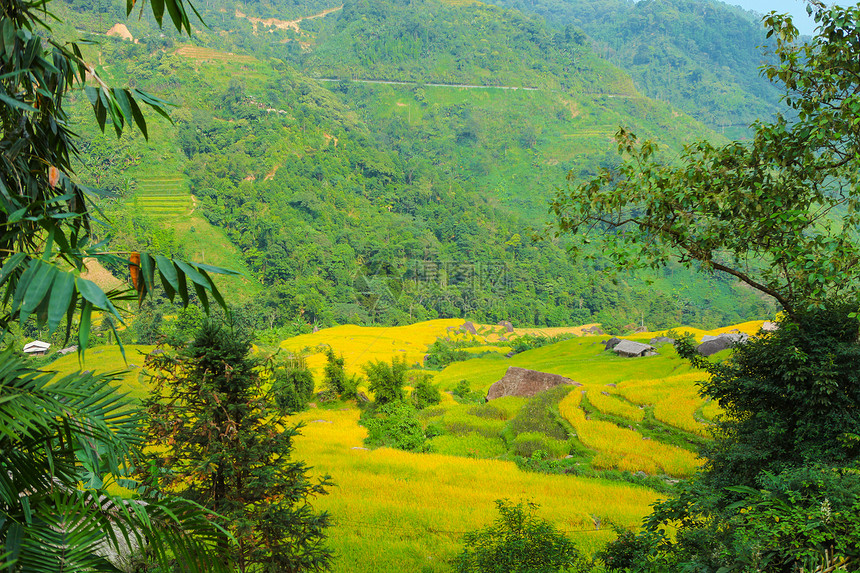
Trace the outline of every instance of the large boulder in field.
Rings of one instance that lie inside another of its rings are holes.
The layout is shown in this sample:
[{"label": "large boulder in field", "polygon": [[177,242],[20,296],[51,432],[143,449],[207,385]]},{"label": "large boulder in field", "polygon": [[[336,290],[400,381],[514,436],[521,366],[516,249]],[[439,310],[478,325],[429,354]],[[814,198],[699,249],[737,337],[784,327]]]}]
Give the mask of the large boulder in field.
[{"label": "large boulder in field", "polygon": [[503,320],[498,323],[499,326],[504,327],[506,332],[508,333],[512,333],[514,332],[514,328],[511,322],[509,321]]},{"label": "large boulder in field", "polygon": [[616,337],[612,337],[604,342],[605,348],[605,350],[611,350],[615,348],[621,341],[621,339]]},{"label": "large boulder in field", "polygon": [[470,321],[466,321],[458,328],[462,332],[467,332],[477,336],[477,330],[474,324]]},{"label": "large boulder in field", "polygon": [[731,348],[734,344],[734,343],[731,339],[724,337],[714,337],[701,343],[697,348],[698,353],[703,356],[710,356],[724,350]]},{"label": "large boulder in field", "polygon": [[697,348],[697,352],[703,356],[710,356],[724,350],[728,349],[737,344],[746,342],[750,336],[736,331],[723,333],[717,336],[707,335],[703,336],[702,342]]},{"label": "large boulder in field", "polygon": [[506,396],[515,396],[530,397],[542,391],[561,385],[569,384],[579,386],[580,384],[568,378],[558,375],[511,366],[503,377],[491,386],[486,397],[488,401]]}]

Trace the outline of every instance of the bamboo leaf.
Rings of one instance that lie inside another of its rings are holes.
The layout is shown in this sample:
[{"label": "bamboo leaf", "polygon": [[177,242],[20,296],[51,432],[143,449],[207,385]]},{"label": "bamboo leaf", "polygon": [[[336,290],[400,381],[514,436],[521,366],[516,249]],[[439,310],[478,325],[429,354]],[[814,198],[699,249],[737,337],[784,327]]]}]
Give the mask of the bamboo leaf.
[{"label": "bamboo leaf", "polygon": [[73,274],[69,272],[60,272],[55,279],[51,293],[48,311],[48,323],[49,335],[53,333],[58,326],[66,312],[72,299],[75,288],[75,278]]},{"label": "bamboo leaf", "polygon": [[90,301],[85,301],[82,308],[80,318],[78,338],[79,354],[81,360],[83,360],[88,344],[91,325],[91,317],[93,305]]}]

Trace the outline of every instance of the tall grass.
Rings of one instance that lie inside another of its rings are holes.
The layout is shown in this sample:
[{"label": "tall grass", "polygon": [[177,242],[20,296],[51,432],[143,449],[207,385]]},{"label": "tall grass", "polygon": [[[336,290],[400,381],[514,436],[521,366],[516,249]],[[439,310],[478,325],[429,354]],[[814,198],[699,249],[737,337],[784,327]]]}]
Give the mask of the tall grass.
[{"label": "tall grass", "polygon": [[567,395],[559,405],[560,414],[575,428],[579,440],[586,446],[597,451],[598,455],[592,460],[592,465],[598,469],[617,469],[631,471],[643,471],[650,474],[663,473],[684,478],[695,473],[699,465],[698,457],[688,450],[645,439],[641,434],[633,430],[619,427],[613,423],[588,419],[580,406],[583,391],[574,391]]},{"label": "tall grass", "polygon": [[588,397],[589,401],[596,409],[605,414],[616,415],[635,422],[640,422],[644,420],[645,414],[643,409],[626,401],[620,396],[604,391],[598,392],[589,392]]},{"label": "tall grass", "polygon": [[617,392],[632,402],[642,405],[653,405],[655,419],[680,429],[705,436],[709,435],[706,426],[694,416],[703,405],[705,400],[699,395],[698,384],[706,375],[700,372],[693,372],[679,375],[648,380],[629,380],[618,384]]},{"label": "tall grass", "polygon": [[[636,527],[659,495],[652,490],[611,481],[520,472],[512,462],[456,457],[438,454],[416,454],[384,448],[372,451],[361,449],[365,430],[358,425],[358,410],[343,411],[309,411],[293,418],[307,423],[295,445],[295,458],[306,460],[316,473],[329,473],[337,485],[330,494],[315,501],[316,508],[330,511],[335,524],[329,531],[330,545],[337,554],[335,572],[421,571],[451,571],[447,561],[458,551],[463,533],[488,525],[495,517],[494,499],[533,500],[541,505],[540,514],[571,535],[586,552],[593,552],[615,536],[605,525],[611,521],[625,527]],[[605,524],[599,531],[595,529],[595,517]]]}]

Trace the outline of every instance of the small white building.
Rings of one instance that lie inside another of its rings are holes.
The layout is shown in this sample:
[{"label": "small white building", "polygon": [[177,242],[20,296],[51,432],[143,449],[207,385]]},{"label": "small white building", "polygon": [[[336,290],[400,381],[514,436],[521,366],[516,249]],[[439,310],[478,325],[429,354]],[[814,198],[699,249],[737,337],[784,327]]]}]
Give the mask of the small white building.
[{"label": "small white building", "polygon": [[36,340],[31,342],[27,344],[23,347],[23,352],[27,354],[37,356],[41,356],[46,354],[51,345],[50,343],[40,341]]}]

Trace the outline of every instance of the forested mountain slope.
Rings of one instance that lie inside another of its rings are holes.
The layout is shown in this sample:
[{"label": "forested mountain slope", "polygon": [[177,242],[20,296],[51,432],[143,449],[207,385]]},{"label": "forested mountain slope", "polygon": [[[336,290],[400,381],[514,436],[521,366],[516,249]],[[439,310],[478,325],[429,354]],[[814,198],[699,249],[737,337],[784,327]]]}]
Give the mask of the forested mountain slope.
[{"label": "forested mountain slope", "polygon": [[569,35],[581,30],[596,42],[597,53],[622,68],[632,76],[638,89],[647,95],[670,103],[714,129],[732,138],[746,137],[748,125],[757,119],[769,118],[786,108],[779,102],[780,92],[759,74],[759,68],[765,60],[767,40],[758,15],[715,0],[645,0],[637,2],[625,0],[491,0],[491,3],[543,16],[551,26]]},{"label": "forested mountain slope", "polygon": [[[107,149],[91,126],[80,126],[98,144],[87,148],[79,176],[106,190],[101,202],[121,231],[116,240],[129,249],[146,242],[168,251],[203,250],[207,260],[219,249],[217,234],[227,238],[226,250],[257,286],[247,289],[244,304],[260,328],[292,323],[404,323],[435,317],[465,316],[492,323],[504,319],[523,325],[598,322],[617,327],[644,320],[650,325],[727,323],[762,314],[766,308],[756,297],[723,280],[693,280],[691,273],[672,269],[646,280],[606,275],[601,264],[572,264],[561,242],[530,239],[547,221],[546,201],[570,169],[585,176],[614,161],[611,136],[620,124],[666,141],[669,161],[684,141],[707,130],[689,117],[637,93],[627,74],[596,56],[580,34],[554,33],[536,18],[489,5],[429,1],[327,3],[230,5],[214,0],[201,6],[209,28],[201,29],[190,44],[153,31],[146,20],[131,20],[128,28],[137,42],[98,35],[114,16],[88,4],[80,16],[67,12],[77,35],[88,31],[100,42],[89,55],[103,73],[177,103],[173,126],[154,120],[150,142],[137,137]],[[395,85],[357,82],[379,79],[407,83]],[[475,87],[453,88],[432,83],[460,83]],[[501,90],[498,86],[537,88],[532,90]]]}]

